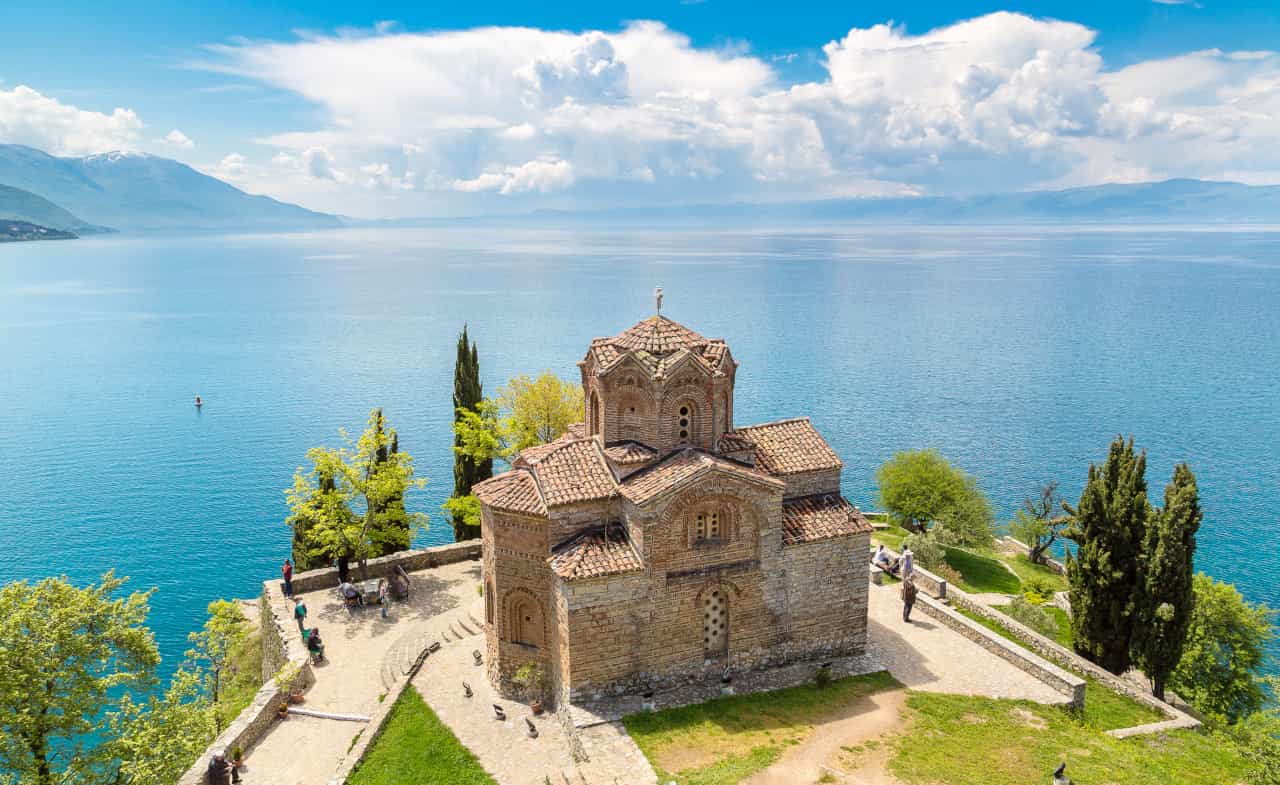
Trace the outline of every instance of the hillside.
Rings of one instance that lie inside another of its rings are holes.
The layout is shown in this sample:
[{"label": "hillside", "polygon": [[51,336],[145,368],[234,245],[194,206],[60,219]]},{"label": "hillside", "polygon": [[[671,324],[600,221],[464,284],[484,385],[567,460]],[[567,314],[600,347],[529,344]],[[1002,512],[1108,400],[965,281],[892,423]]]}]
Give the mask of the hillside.
[{"label": "hillside", "polygon": [[0,243],[24,241],[72,239],[77,239],[77,234],[34,224],[28,222],[0,218]]},{"label": "hillside", "polygon": [[76,234],[90,234],[111,230],[87,223],[75,215],[44,198],[28,191],[0,184],[0,220],[14,222],[25,222],[39,226]]},{"label": "hillside", "polygon": [[338,218],[258,195],[251,195],[174,160],[138,153],[106,153],[80,158],[59,158],[22,145],[0,145],[0,183],[36,194],[91,223],[109,226],[124,231],[282,231],[340,227]]}]

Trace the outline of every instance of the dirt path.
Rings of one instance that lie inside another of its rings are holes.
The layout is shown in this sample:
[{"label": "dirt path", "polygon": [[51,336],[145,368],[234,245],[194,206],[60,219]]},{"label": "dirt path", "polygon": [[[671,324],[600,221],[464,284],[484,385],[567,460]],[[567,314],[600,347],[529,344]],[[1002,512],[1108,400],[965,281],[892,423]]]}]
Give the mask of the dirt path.
[{"label": "dirt path", "polygon": [[824,775],[829,775],[826,781],[862,785],[897,785],[897,781],[887,771],[886,766],[890,752],[891,734],[902,726],[906,690],[892,690],[860,698],[834,715],[823,720],[804,742],[787,750],[775,764],[744,781],[743,785],[807,785],[818,782]]}]

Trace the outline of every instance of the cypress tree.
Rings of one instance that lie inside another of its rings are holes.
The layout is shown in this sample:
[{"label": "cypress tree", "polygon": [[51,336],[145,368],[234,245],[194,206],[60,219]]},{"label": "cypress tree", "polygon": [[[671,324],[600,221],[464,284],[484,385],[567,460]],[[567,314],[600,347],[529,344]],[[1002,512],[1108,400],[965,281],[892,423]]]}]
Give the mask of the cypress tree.
[{"label": "cypress tree", "polygon": [[1194,474],[1184,462],[1176,467],[1171,481],[1165,490],[1163,509],[1154,513],[1146,538],[1143,576],[1142,617],[1134,627],[1133,657],[1151,680],[1154,695],[1163,700],[1167,680],[1179,663],[1187,636],[1194,603],[1193,582],[1193,560],[1196,544],[1196,533],[1204,515],[1198,503],[1198,491]]},{"label": "cypress tree", "polygon": [[1077,547],[1074,557],[1069,557],[1067,568],[1072,609],[1071,622],[1076,652],[1113,673],[1124,673],[1131,665],[1131,639],[1134,622],[1139,621],[1143,585],[1138,564],[1145,542],[1149,507],[1145,479],[1145,453],[1135,454],[1133,441],[1118,437],[1111,444],[1108,457],[1101,467],[1091,464],[1088,479],[1077,508],[1071,511],[1074,520],[1070,535]]},{"label": "cypress tree", "polygon": [[[460,410],[476,411],[483,398],[483,389],[480,377],[477,348],[469,338],[466,325],[458,337],[455,370],[453,401],[455,423],[461,419]],[[492,459],[478,462],[455,451],[454,458],[454,486],[453,497],[470,496],[473,485],[492,476]],[[477,527],[468,525],[456,516],[452,521],[456,541],[478,538],[480,533]],[[461,447],[461,437],[455,435],[455,447]]]}]

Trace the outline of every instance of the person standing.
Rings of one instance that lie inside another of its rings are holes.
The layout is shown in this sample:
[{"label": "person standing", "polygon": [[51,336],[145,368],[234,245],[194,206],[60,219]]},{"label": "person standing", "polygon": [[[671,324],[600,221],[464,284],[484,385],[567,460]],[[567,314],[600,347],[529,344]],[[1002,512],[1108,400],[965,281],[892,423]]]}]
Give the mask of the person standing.
[{"label": "person standing", "polygon": [[337,558],[337,567],[340,583],[345,583],[349,582],[350,572],[349,561],[346,555],[342,555]]},{"label": "person standing", "polygon": [[903,580],[901,587],[901,595],[903,602],[903,622],[910,623],[910,614],[917,596],[917,591],[912,577],[908,574]]},{"label": "person standing", "polygon": [[909,547],[905,547],[901,557],[901,565],[902,575],[904,579],[912,577],[914,573],[914,555]]},{"label": "person standing", "polygon": [[281,572],[283,580],[284,592],[286,598],[292,598],[293,594],[292,580],[293,574],[293,566],[290,560],[286,559],[282,565]]},{"label": "person standing", "polygon": [[295,598],[294,616],[299,628],[300,633],[305,632],[305,620],[307,613],[307,609],[304,602],[301,598]]},{"label": "person standing", "polygon": [[388,581],[385,578],[379,581],[377,593],[378,601],[381,607],[381,618],[386,619],[388,615],[387,608],[389,601]]}]

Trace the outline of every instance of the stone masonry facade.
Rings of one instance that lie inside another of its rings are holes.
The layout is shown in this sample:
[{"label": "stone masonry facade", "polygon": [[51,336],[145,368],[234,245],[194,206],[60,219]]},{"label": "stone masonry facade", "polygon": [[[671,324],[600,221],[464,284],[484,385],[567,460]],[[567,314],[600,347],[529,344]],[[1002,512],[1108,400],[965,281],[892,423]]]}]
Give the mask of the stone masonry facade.
[{"label": "stone masonry facade", "polygon": [[540,670],[555,701],[575,702],[619,694],[641,694],[760,668],[862,653],[866,645],[870,524],[840,493],[842,462],[806,417],[737,428],[733,418],[737,364],[724,340],[706,338],[662,316],[654,316],[613,337],[593,339],[580,367],[586,405],[585,420],[553,442],[524,450],[508,471],[474,487],[481,504],[488,678],[503,692],[512,693],[517,671]]}]

